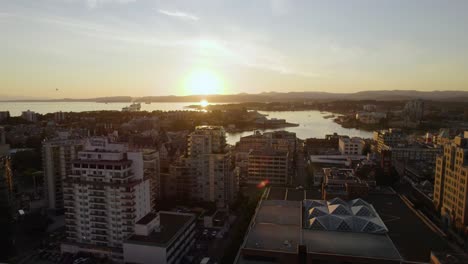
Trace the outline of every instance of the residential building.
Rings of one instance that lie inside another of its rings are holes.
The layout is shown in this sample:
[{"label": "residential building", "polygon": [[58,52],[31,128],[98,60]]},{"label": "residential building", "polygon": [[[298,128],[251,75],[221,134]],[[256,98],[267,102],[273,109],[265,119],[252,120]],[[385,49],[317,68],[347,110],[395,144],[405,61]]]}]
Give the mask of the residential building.
[{"label": "residential building", "polygon": [[289,170],[289,152],[285,151],[277,150],[271,148],[267,148],[262,150],[251,151],[248,156],[248,160],[247,169],[248,170],[247,181],[248,184],[258,184],[265,181],[273,185],[285,185],[291,182]]},{"label": "residential building", "polygon": [[387,151],[391,152],[391,156],[394,161],[422,161],[431,163],[435,162],[437,156],[443,152],[443,150],[439,145],[429,144],[415,143],[410,145],[402,144],[401,145],[392,147],[384,145],[381,150],[383,151]]},{"label": "residential building", "polygon": [[143,152],[129,150],[127,144],[110,142],[108,138],[100,137],[94,137],[86,140],[83,150],[79,151],[77,159],[72,161],[72,172],[63,181],[65,216],[66,239],[61,246],[62,252],[76,253],[81,251],[108,257],[116,262],[123,262],[122,244],[124,240],[134,233],[136,222],[151,212],[150,179],[145,177]]},{"label": "residential building", "polygon": [[4,156],[8,156],[10,151],[10,145],[8,144],[6,144],[6,132],[4,128],[5,127],[0,127],[0,157]]},{"label": "residential building", "polygon": [[64,209],[63,194],[63,181],[68,175],[72,174],[72,161],[78,157],[77,152],[83,150],[84,140],[80,139],[70,139],[66,133],[61,134],[61,136],[51,140],[44,141],[42,145],[42,157],[44,181],[44,186],[45,196],[47,203],[47,208],[51,210],[60,210]]},{"label": "residential building", "polygon": [[28,111],[23,111],[21,115],[22,118],[30,122],[37,122],[38,118],[37,120],[37,113],[33,112],[35,111],[26,110]]},{"label": "residential building", "polygon": [[152,210],[156,210],[157,201],[161,196],[160,162],[159,157],[159,153],[154,149],[140,149],[136,148],[131,150],[141,153],[143,161],[143,173],[144,179],[150,179],[150,190],[151,198]]},{"label": "residential building", "polygon": [[135,233],[123,242],[124,263],[147,264],[159,263],[162,264],[174,264],[183,263],[183,258],[193,246],[195,242],[195,231],[196,218],[194,214],[180,213],[161,211],[157,213],[150,213],[138,221],[135,226]]},{"label": "residential building", "polygon": [[289,151],[292,155],[295,151],[297,142],[296,134],[291,132],[283,131],[278,131],[268,132],[262,133],[257,131],[252,135],[241,137],[239,141],[236,145],[236,152],[244,152],[248,153],[252,150],[261,150],[265,148],[271,148],[284,151]]},{"label": "residential building", "polygon": [[376,149],[379,154],[382,150],[387,147],[394,147],[404,143],[406,139],[406,137],[400,129],[391,128],[391,129],[386,130],[374,131],[374,133],[373,138],[376,144]]},{"label": "residential building", "polygon": [[363,110],[366,111],[371,112],[376,111],[377,107],[375,104],[365,104],[367,105],[363,105]]},{"label": "residential building", "polygon": [[59,123],[65,120],[66,118],[66,114],[65,112],[59,111],[60,112],[55,112],[54,114],[54,118],[55,122]]},{"label": "residential building", "polygon": [[324,176],[322,184],[322,199],[330,199],[338,197],[347,200],[357,198],[361,198],[366,197],[369,191],[369,185],[376,185],[375,184],[375,179],[370,179],[370,184],[368,182],[357,177],[352,169],[332,168],[323,168],[323,172]]},{"label": "residential building", "polygon": [[339,138],[340,136],[336,133],[328,135],[326,135],[325,138],[309,138],[305,140],[304,144],[307,151],[309,155],[334,154],[338,154],[339,142]]},{"label": "residential building", "polygon": [[419,99],[416,100],[412,100],[407,102],[403,110],[404,118],[410,121],[415,122],[421,122],[424,116],[424,101]]},{"label": "residential building", "polygon": [[361,123],[366,124],[371,124],[369,125],[375,124],[379,124],[383,119],[387,118],[387,114],[383,112],[367,112],[361,111],[357,113],[355,118]]},{"label": "residential building", "polygon": [[468,225],[468,131],[465,131],[463,135],[456,136],[452,143],[445,144],[443,154],[437,157],[436,164],[434,187],[434,206],[440,213],[444,224],[461,229],[466,229]]},{"label": "residential building", "polygon": [[10,116],[10,115],[9,111],[0,111],[0,122],[4,120],[9,118]]},{"label": "residential building", "polygon": [[348,263],[375,264],[380,263],[393,264],[402,263],[403,259],[387,233],[388,229],[372,205],[361,199],[357,199],[346,202],[337,198],[328,201],[320,200],[288,201],[284,200],[260,200],[255,214],[236,258],[236,264],[261,263],[267,264],[272,263],[288,264],[293,263]]},{"label": "residential building", "polygon": [[233,173],[233,169],[231,158],[231,154],[226,144],[225,133],[224,128],[220,126],[199,126],[188,136],[188,150],[186,156],[182,156],[170,166],[170,171],[178,183],[176,193],[179,199],[186,199],[199,201],[212,202],[216,203],[218,207],[223,207],[234,201],[238,188],[238,180]]},{"label": "residential building", "polygon": [[353,137],[351,138],[347,136],[341,136],[339,139],[339,150],[342,155],[362,155],[363,149],[365,144],[364,140],[358,137]]}]

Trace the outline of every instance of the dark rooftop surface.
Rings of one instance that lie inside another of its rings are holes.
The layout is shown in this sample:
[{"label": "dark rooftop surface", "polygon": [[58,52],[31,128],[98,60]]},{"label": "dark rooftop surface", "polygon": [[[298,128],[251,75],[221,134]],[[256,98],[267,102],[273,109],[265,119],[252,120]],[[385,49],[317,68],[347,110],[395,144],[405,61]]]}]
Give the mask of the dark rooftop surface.
[{"label": "dark rooftop surface", "polygon": [[145,225],[152,221],[157,215],[158,214],[153,213],[149,213],[146,215],[138,221],[137,222],[136,224]]},{"label": "dark rooftop surface", "polygon": [[[378,194],[370,194],[364,200],[372,204],[389,231],[387,236],[389,237],[404,260],[408,261],[423,262],[429,262],[431,251],[442,252],[451,251],[451,248],[445,240],[427,226],[401,199],[397,194],[387,193]],[[300,198],[298,191],[304,193],[303,190],[288,189],[287,195],[285,187],[270,187],[270,191],[267,198],[269,200],[285,200],[295,201]],[[317,188],[305,190],[305,199],[321,199],[321,194]]]},{"label": "dark rooftop surface", "polygon": [[178,232],[182,230],[185,226],[191,223],[191,221],[195,220],[195,215],[189,214],[185,214],[166,212],[160,212],[160,220],[161,228],[159,232],[153,231],[150,235],[146,236],[138,235],[133,235],[124,243],[139,243],[157,246],[165,246],[169,245]]},{"label": "dark rooftop surface", "polygon": [[450,248],[446,241],[434,232],[414,213],[403,202],[397,194],[370,194],[365,200],[372,204],[389,230],[388,234],[404,259],[408,261],[414,261],[429,262],[431,251],[448,251]]},{"label": "dark rooftop surface", "polygon": [[326,254],[334,254],[361,257],[365,257],[381,259],[392,259],[397,260],[401,259],[400,255],[391,240],[387,235],[377,234],[343,232],[306,230],[303,233],[304,244],[307,245],[307,251],[311,253]]},{"label": "dark rooftop surface", "polygon": [[269,200],[280,200],[284,199],[286,191],[286,188],[282,187],[271,187],[267,198]]},{"label": "dark rooftop surface", "polygon": [[291,201],[302,201],[305,199],[305,195],[304,190],[298,190],[289,188],[287,189],[286,200]]}]

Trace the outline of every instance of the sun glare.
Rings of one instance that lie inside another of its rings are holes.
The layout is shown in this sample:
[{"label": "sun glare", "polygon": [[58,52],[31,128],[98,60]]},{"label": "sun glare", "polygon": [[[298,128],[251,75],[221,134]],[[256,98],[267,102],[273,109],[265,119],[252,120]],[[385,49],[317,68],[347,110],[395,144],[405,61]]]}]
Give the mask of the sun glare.
[{"label": "sun glare", "polygon": [[203,107],[203,108],[208,106],[209,104],[210,103],[206,100],[201,100],[200,102],[200,106]]},{"label": "sun glare", "polygon": [[185,86],[186,91],[190,94],[196,95],[219,94],[223,92],[222,82],[218,75],[211,70],[207,69],[198,69],[191,72],[186,81]]}]

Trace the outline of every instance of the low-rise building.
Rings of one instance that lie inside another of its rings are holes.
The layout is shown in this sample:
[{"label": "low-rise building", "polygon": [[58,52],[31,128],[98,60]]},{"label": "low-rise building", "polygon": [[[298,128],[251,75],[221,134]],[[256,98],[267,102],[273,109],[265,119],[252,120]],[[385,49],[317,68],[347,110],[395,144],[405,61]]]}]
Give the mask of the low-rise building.
[{"label": "low-rise building", "polygon": [[387,118],[387,114],[383,112],[367,112],[361,111],[356,114],[356,121],[357,119],[360,123],[372,125],[372,124],[376,124],[380,123],[383,119]]},{"label": "low-rise building", "polygon": [[351,138],[347,136],[341,136],[339,139],[339,150],[342,155],[362,155],[363,149],[365,144],[364,140],[358,137],[353,137]]},{"label": "low-rise building", "polygon": [[371,264],[376,263],[396,264],[402,262],[402,258],[397,249],[388,235],[388,230],[372,205],[363,200],[358,199],[347,202],[337,198],[328,201],[320,200],[287,201],[283,200],[260,200],[259,204],[243,243],[240,248],[236,264],[259,263],[278,263],[282,264],[291,263],[354,263]]},{"label": "low-rise building", "polygon": [[138,264],[151,264],[156,263],[167,264],[176,264],[181,263],[184,257],[193,246],[195,242],[195,230],[196,218],[194,214],[161,211],[157,213],[149,213],[135,224],[135,233],[123,242],[123,246],[124,262]]},{"label": "low-rise building", "polygon": [[338,197],[346,200],[355,198],[366,197],[368,193],[369,189],[369,184],[365,181],[362,180],[357,177],[352,169],[330,168],[323,168],[324,176],[322,187],[322,199],[330,199]]},{"label": "low-rise building", "polygon": [[409,161],[422,161],[430,163],[435,163],[436,157],[441,154],[444,150],[440,146],[431,144],[427,144],[415,143],[416,144],[407,145],[391,146],[383,145],[381,149],[383,151],[387,151],[391,152],[391,156],[394,161],[400,161],[398,160]]}]

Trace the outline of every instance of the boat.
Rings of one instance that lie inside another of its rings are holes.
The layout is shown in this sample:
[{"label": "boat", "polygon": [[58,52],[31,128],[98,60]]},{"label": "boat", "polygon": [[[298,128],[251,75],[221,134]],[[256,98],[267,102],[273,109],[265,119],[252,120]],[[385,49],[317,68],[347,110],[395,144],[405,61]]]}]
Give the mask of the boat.
[{"label": "boat", "polygon": [[323,117],[326,119],[333,118],[336,116],[332,114],[333,115],[327,115]]},{"label": "boat", "polygon": [[132,103],[131,105],[123,108],[122,109],[123,112],[133,112],[140,111],[141,107],[141,104],[139,103]]}]

